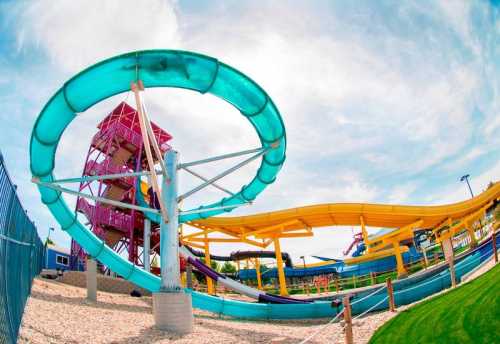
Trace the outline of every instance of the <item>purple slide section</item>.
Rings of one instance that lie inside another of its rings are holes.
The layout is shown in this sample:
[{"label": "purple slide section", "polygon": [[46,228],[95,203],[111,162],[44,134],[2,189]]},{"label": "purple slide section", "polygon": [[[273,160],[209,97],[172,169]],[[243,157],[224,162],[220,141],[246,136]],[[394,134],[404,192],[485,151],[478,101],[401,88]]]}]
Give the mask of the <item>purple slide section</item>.
[{"label": "purple slide section", "polygon": [[[261,293],[258,300],[259,302],[285,304],[299,304],[310,303],[314,301],[304,299],[306,300],[297,299],[276,295]],[[215,271],[209,267],[204,264],[201,260],[190,257],[188,257],[187,261],[203,274],[208,277],[217,282],[220,279],[225,279],[226,277]]]},{"label": "purple slide section", "polygon": [[263,294],[259,295],[259,302],[267,303],[288,304],[301,304],[310,303],[313,301],[309,300],[303,300],[286,297],[270,294]]},{"label": "purple slide section", "polygon": [[216,281],[220,278],[226,278],[212,269],[208,267],[202,262],[199,260],[188,257],[188,263],[189,263],[195,267],[202,273],[215,281]]}]

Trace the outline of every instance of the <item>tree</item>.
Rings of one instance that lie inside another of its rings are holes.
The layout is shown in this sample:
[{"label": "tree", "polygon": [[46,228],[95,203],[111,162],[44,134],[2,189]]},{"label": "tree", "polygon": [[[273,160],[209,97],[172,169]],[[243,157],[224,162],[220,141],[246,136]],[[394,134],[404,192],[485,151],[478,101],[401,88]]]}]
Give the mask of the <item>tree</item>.
[{"label": "tree", "polygon": [[47,238],[46,241],[45,245],[47,246],[48,245],[54,245],[54,242],[49,238]]},{"label": "tree", "polygon": [[231,262],[227,261],[226,261],[221,268],[220,272],[223,273],[228,274],[232,274],[236,272],[236,267]]},{"label": "tree", "polygon": [[212,269],[216,271],[219,271],[219,263],[217,261],[211,260],[210,264]]},{"label": "tree", "polygon": [[[219,263],[218,265],[217,261],[211,260],[210,262],[210,266],[213,270],[218,271],[219,271]],[[206,265],[205,260],[205,258],[203,257],[201,257],[200,260],[201,261]]]}]

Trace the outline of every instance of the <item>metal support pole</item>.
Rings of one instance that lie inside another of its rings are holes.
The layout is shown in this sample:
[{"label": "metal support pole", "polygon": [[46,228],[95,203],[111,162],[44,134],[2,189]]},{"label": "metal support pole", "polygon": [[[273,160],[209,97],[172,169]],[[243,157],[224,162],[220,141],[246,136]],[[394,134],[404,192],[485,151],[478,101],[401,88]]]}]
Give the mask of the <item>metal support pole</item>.
[{"label": "metal support pole", "polygon": [[[205,265],[211,268],[211,262],[210,255],[208,237],[206,233],[205,236],[204,246],[205,260]],[[212,280],[212,279],[207,276],[206,275],[207,287],[207,293],[211,295],[215,294],[214,293],[214,284]]]},{"label": "metal support pole", "polygon": [[466,183],[470,192],[471,196],[472,199],[474,196],[470,185],[469,180],[470,175],[468,174],[465,175],[460,178],[460,181],[466,181]]},{"label": "metal support pole", "polygon": [[150,272],[150,242],[151,224],[150,220],[145,218],[144,220],[143,247],[143,254],[144,270],[148,272]]},{"label": "metal support pole", "polygon": [[278,274],[279,280],[280,296],[284,296],[288,295],[288,293],[286,285],[286,281],[283,264],[282,255],[279,240],[280,239],[276,237],[275,239],[274,237],[275,257],[276,255]]},{"label": "metal support pole", "polygon": [[256,273],[258,288],[260,290],[262,290],[262,282],[260,270],[260,262],[258,257],[256,257],[255,260],[255,265]]},{"label": "metal support pole", "polygon": [[[134,83],[132,83],[131,88],[135,96],[139,121],[141,130],[142,137],[144,142],[144,148],[149,166],[152,185],[151,185],[154,191],[158,197],[164,198],[160,189],[159,186],[154,165],[155,165],[151,149],[150,142],[147,131],[146,124],[146,119],[143,112],[143,108],[141,103],[141,99],[139,91],[139,87]],[[160,202],[160,210],[162,215],[163,221],[161,222],[168,222],[168,217],[171,216],[166,209],[164,202]],[[177,170],[177,165],[175,165],[173,169]],[[161,159],[159,156],[156,158]],[[163,179],[169,179],[164,177]],[[176,222],[179,220],[175,220]]]},{"label": "metal support pole", "polygon": [[407,272],[404,266],[404,264],[398,240],[393,243],[394,251],[394,253],[396,257],[398,278],[406,277],[407,273]]},{"label": "metal support pole", "polygon": [[173,150],[168,150],[165,155],[165,162],[168,174],[170,179],[163,178],[161,197],[163,203],[169,216],[169,222],[162,221],[160,225],[160,246],[161,268],[161,286],[160,291],[167,292],[177,292],[181,290],[179,263],[178,214],[177,189],[178,185],[177,174],[177,163],[178,159],[177,152]]}]

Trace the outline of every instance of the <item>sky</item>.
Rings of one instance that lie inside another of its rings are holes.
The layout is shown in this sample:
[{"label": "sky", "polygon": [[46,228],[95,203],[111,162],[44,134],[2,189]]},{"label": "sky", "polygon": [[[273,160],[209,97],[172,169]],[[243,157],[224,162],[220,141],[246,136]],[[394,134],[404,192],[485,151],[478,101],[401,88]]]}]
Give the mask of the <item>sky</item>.
[{"label": "sky", "polygon": [[[353,202],[408,204],[443,204],[467,199],[471,195],[460,177],[470,173],[472,190],[478,194],[492,181],[500,181],[500,5],[495,1],[217,1],[68,1],[56,0],[0,1],[0,148],[24,206],[44,239],[50,226],[57,228],[52,237],[60,246],[69,246],[70,238],[61,230],[41,201],[37,189],[30,181],[28,146],[35,119],[52,94],[67,80],[81,70],[108,57],[135,50],[159,48],[189,50],[215,57],[245,73],[265,89],[281,112],[287,132],[287,159],[276,181],[259,196],[253,206],[234,210],[234,216],[318,203]],[[255,132],[233,107],[214,97],[184,90],[158,89],[145,92],[151,119],[173,135],[172,145],[185,161],[259,146]],[[65,132],[57,150],[55,175],[59,178],[79,176],[96,124],[122,100],[131,101],[130,95],[122,94],[107,100],[78,115]],[[314,238],[282,240],[282,248],[294,257],[316,255],[339,257],[358,228],[316,228]],[[253,164],[222,182],[228,189],[237,190],[250,181],[258,166]],[[207,190],[183,205],[187,208],[222,197],[216,190]],[[213,245],[212,252],[219,254],[250,248],[243,245]],[[226,165],[204,167],[197,171],[211,177]],[[187,190],[196,181],[181,175],[181,189]],[[67,195],[69,205],[75,201]]]}]

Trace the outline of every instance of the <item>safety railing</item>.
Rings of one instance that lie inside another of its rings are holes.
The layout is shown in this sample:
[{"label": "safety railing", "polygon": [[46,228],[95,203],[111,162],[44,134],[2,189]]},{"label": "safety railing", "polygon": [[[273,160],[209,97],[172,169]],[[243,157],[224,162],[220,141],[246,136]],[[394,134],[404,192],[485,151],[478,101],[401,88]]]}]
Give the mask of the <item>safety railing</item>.
[{"label": "safety railing", "polygon": [[19,329],[26,301],[30,293],[33,278],[41,271],[44,254],[44,247],[37,233],[36,227],[27,215],[20,202],[16,192],[16,187],[12,182],[6,170],[2,155],[0,152],[0,343],[16,343]]}]

